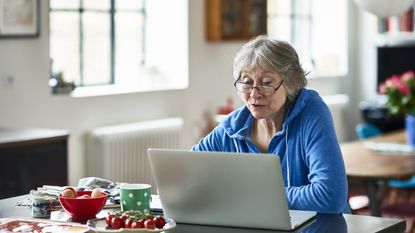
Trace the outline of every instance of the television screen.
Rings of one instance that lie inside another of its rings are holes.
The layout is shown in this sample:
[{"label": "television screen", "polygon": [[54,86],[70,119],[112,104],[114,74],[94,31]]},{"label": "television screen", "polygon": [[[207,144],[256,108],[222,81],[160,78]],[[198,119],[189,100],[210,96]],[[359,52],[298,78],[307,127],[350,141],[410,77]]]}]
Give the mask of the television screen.
[{"label": "television screen", "polygon": [[378,47],[377,52],[377,86],[393,75],[396,74],[401,74],[409,70],[415,70],[415,44],[410,45],[394,46]]}]

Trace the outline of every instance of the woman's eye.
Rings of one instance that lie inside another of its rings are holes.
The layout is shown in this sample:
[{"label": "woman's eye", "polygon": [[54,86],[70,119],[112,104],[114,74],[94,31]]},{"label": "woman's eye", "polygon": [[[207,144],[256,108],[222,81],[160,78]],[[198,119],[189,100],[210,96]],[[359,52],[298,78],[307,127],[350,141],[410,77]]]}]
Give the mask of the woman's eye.
[{"label": "woman's eye", "polygon": [[253,84],[253,81],[249,79],[243,79],[242,78],[241,83],[246,84]]},{"label": "woman's eye", "polygon": [[245,85],[251,85],[254,83],[247,81],[242,81],[241,83]]}]

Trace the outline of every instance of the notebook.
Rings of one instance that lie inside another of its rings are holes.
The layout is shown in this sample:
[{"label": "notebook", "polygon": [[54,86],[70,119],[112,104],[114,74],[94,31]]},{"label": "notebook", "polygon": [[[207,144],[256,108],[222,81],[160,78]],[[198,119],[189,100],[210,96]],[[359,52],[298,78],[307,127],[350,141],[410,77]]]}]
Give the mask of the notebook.
[{"label": "notebook", "polygon": [[314,217],[317,213],[312,211],[289,210],[284,187],[279,157],[265,154],[251,154],[220,152],[201,152],[160,149],[148,149],[148,156],[150,165],[157,187],[164,213],[168,217],[173,218],[176,222],[181,223],[267,229],[278,230],[292,230]]}]

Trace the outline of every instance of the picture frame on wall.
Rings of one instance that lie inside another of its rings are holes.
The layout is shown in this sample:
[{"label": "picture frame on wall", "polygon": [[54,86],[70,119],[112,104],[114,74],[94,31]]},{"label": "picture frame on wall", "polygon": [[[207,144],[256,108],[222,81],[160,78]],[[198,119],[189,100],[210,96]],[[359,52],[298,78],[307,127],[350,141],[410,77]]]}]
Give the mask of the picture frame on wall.
[{"label": "picture frame on wall", "polygon": [[13,38],[38,37],[40,33],[40,24],[39,20],[40,14],[40,0],[0,0],[0,38]]}]

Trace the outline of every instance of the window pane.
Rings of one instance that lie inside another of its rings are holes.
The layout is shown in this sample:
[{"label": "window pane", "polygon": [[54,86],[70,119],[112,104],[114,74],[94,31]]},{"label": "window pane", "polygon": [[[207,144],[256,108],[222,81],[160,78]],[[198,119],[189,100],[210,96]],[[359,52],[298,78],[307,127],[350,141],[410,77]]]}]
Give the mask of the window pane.
[{"label": "window pane", "polygon": [[139,77],[139,73],[140,67],[143,63],[143,34],[142,36],[143,28],[143,15],[138,13],[130,12],[124,12],[122,13],[117,13],[115,19],[116,48],[115,61],[115,71],[118,83],[122,83],[127,81],[131,79],[136,79]]},{"label": "window pane", "polygon": [[56,9],[79,9],[80,5],[80,1],[78,0],[50,0],[50,8],[55,10]]},{"label": "window pane", "polygon": [[275,17],[268,20],[268,33],[270,37],[286,41],[291,41],[292,31],[292,21],[290,18],[286,17]]},{"label": "window pane", "polygon": [[110,1],[111,0],[83,0],[83,7],[87,10],[108,10],[111,8]]},{"label": "window pane", "polygon": [[142,3],[145,1],[141,0],[117,0],[115,3],[117,11],[118,10],[140,10],[142,9],[144,4]]},{"label": "window pane", "polygon": [[269,36],[282,40],[291,41],[292,33],[292,5],[291,1],[283,0],[270,0],[267,2],[268,6],[268,11],[269,15],[268,24],[268,32]]},{"label": "window pane", "polygon": [[312,1],[308,0],[295,0],[294,2],[293,0],[294,7],[294,11],[298,17],[299,16],[309,15],[311,11],[310,6]]},{"label": "window pane", "polygon": [[269,0],[269,10],[268,29],[270,37],[289,41],[296,49],[299,54],[301,62],[306,70],[311,71],[312,77],[323,76],[327,77],[344,75],[347,71],[347,26],[346,22],[347,18],[347,0],[338,0],[334,1],[328,0],[294,0]]},{"label": "window pane", "polygon": [[50,51],[52,62],[52,71],[56,73],[59,72],[63,72],[63,78],[67,81],[73,81],[77,84],[79,84],[80,76],[79,41],[79,18],[77,13],[67,12],[50,12]]},{"label": "window pane", "polygon": [[315,70],[325,76],[342,75],[347,72],[347,49],[346,12],[347,14],[345,1],[314,0],[312,9],[313,15],[313,29],[312,33],[313,39],[313,52],[315,56]]},{"label": "window pane", "polygon": [[110,51],[110,19],[108,14],[91,12],[85,12],[83,16],[83,26],[84,44],[83,48],[84,56],[83,72],[84,78],[84,85],[103,84],[111,82],[111,74]]},{"label": "window pane", "polygon": [[295,36],[293,40],[293,46],[295,47],[299,54],[300,61],[303,67],[306,71],[313,71],[314,74],[314,57],[312,53],[311,54],[313,43],[312,45],[311,28],[311,21],[305,18],[300,18],[296,20],[295,19],[295,24],[294,26],[295,32],[294,34]]},{"label": "window pane", "polygon": [[285,17],[289,16],[292,12],[292,3],[291,1],[283,0],[268,0],[267,5],[268,3],[268,12],[272,15],[284,16]]}]

